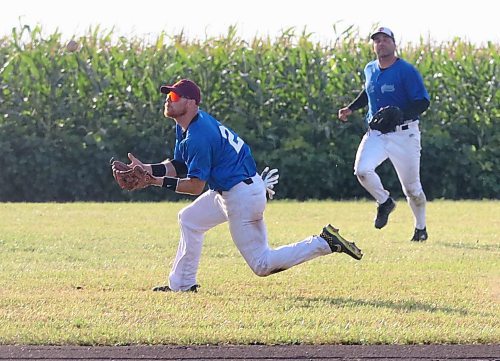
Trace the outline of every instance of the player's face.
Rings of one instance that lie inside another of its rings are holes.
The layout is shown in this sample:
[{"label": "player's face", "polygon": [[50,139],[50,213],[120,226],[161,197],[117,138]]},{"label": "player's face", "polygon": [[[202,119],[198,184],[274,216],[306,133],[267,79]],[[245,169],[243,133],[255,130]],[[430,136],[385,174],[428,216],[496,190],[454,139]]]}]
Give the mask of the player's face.
[{"label": "player's face", "polygon": [[374,36],[373,42],[374,50],[378,58],[382,58],[394,56],[395,51],[396,47],[394,40],[386,34],[381,33]]},{"label": "player's face", "polygon": [[182,116],[186,114],[187,110],[187,99],[179,96],[179,95],[173,92],[171,92],[167,95],[164,107],[164,117],[174,118],[174,119]]}]

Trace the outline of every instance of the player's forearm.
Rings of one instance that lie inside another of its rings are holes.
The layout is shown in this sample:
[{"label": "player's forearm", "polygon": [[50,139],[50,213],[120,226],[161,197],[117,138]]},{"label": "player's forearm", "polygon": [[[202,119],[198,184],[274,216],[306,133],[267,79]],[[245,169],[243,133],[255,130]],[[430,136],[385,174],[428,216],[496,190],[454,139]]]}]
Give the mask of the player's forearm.
[{"label": "player's forearm", "polygon": [[410,105],[405,109],[403,109],[404,116],[404,120],[408,120],[415,119],[421,114],[428,109],[428,108],[430,104],[429,100],[425,99],[421,99],[411,102]]},{"label": "player's forearm", "polygon": [[[162,177],[166,175],[167,175],[167,168],[165,163],[164,162],[160,163],[150,164],[146,165],[146,171],[147,169],[153,176],[158,177]],[[148,170],[147,167],[149,166],[150,169]]]},{"label": "player's forearm", "polygon": [[193,195],[198,195],[202,193],[204,189],[205,185],[205,182],[200,180],[196,178],[184,178],[179,180],[176,191],[178,193]]},{"label": "player's forearm", "polygon": [[352,111],[354,111],[362,108],[368,105],[368,97],[366,92],[364,88],[358,95],[353,102],[350,103],[347,107]]},{"label": "player's forearm", "polygon": [[168,159],[161,163],[157,163],[148,165],[145,167],[150,166],[150,167],[149,171],[146,167],[146,170],[151,174],[156,177],[162,177],[166,176],[173,177],[179,177],[182,175],[178,175],[175,168],[172,163],[173,162]]},{"label": "player's forearm", "polygon": [[177,193],[193,195],[197,195],[201,194],[205,186],[205,182],[196,178],[181,178],[168,176],[162,177],[153,176],[152,182],[151,184],[156,186],[165,188],[173,191]]}]

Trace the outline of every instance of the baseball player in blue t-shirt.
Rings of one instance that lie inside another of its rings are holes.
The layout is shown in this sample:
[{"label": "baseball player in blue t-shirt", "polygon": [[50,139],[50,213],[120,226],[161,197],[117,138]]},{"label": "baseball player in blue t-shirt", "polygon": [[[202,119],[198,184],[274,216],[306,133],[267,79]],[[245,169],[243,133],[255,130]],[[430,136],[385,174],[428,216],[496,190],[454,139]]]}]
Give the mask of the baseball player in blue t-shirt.
[{"label": "baseball player in blue t-shirt", "polygon": [[[345,253],[358,260],[363,256],[354,243],[345,240],[332,225],[326,225],[319,236],[312,236],[300,242],[273,249],[269,247],[266,228],[263,218],[266,202],[266,183],[272,187],[277,181],[277,177],[256,174],[256,165],[248,145],[232,130],[198,107],[201,97],[199,86],[190,80],[182,79],[173,85],[160,87],[160,91],[167,95],[163,115],[176,121],[176,141],[173,160],[168,160],[155,164],[144,164],[129,153],[131,163],[127,165],[117,161],[113,162],[113,174],[122,188],[130,190],[156,185],[184,194],[200,195],[195,201],[179,212],[180,240],[176,256],[169,278],[169,285],[156,286],[153,291],[197,291],[197,274],[204,235],[210,229],[227,221],[233,241],[250,268],[259,276],[268,276],[317,257],[335,252]],[[139,181],[131,185],[124,176],[139,174]],[[209,189],[202,194],[207,183]]]},{"label": "baseball player in blue t-shirt", "polygon": [[423,83],[423,79],[415,67],[395,55],[396,46],[393,32],[385,27],[380,27],[371,36],[377,59],[367,64],[364,70],[365,80],[364,88],[352,103],[338,111],[339,120],[346,121],[351,112],[369,105],[366,118],[368,129],[359,146],[356,156],[354,171],[360,183],[376,200],[378,204],[375,226],[378,230],[387,224],[389,215],[395,208],[395,202],[384,188],[375,170],[385,159],[390,159],[396,171],[415,218],[415,229],[411,241],[424,241],[428,238],[425,213],[426,199],[420,180],[420,157],[421,147],[419,125],[419,116],[430,106],[429,95]]}]

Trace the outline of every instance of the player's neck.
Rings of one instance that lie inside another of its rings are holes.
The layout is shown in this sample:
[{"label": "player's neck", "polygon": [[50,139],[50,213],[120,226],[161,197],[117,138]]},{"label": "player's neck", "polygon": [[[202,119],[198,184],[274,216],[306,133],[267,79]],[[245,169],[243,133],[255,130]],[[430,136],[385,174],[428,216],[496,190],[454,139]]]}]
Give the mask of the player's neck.
[{"label": "player's neck", "polygon": [[378,59],[379,67],[382,69],[388,68],[389,67],[396,62],[397,58],[398,59],[396,55],[394,54],[392,54],[392,55],[384,57],[379,57]]},{"label": "player's neck", "polygon": [[194,109],[188,109],[188,111],[184,114],[183,115],[176,118],[175,119],[176,123],[184,130],[182,131],[186,131],[193,120],[198,114],[198,108]]}]

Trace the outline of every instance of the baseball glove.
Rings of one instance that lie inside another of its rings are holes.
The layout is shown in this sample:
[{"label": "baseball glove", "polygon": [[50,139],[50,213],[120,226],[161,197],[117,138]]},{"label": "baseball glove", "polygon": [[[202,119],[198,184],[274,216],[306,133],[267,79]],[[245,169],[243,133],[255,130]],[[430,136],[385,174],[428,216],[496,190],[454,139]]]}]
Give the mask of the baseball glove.
[{"label": "baseball glove", "polygon": [[372,119],[369,124],[369,127],[374,130],[377,130],[384,134],[395,131],[397,125],[402,124],[403,120],[403,114],[402,110],[398,107],[394,106],[387,106],[380,109],[373,115]]},{"label": "baseball glove", "polygon": [[112,167],[113,175],[116,181],[121,188],[129,191],[144,188],[152,184],[152,176],[141,167],[137,165],[133,167],[133,168],[122,162],[118,161],[112,161]]}]

